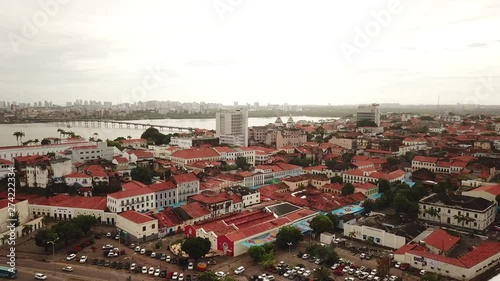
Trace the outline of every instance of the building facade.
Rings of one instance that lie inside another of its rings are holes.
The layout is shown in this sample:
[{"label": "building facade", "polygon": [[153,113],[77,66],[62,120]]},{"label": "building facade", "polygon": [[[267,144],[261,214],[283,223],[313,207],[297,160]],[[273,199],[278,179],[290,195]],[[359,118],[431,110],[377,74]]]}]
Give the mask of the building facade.
[{"label": "building facade", "polygon": [[248,111],[244,109],[238,109],[233,111],[221,112],[216,113],[216,136],[219,137],[221,144],[225,144],[237,146],[248,146]]}]

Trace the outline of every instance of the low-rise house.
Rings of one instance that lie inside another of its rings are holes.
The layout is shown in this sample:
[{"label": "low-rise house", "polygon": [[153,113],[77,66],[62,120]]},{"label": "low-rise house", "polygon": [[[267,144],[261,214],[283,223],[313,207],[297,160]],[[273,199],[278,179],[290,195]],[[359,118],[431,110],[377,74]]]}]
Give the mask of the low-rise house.
[{"label": "low-rise house", "polygon": [[130,210],[121,213],[117,215],[116,226],[120,231],[120,236],[124,238],[126,241],[133,242],[144,242],[157,239],[158,237],[158,221],[157,219],[138,212],[136,211]]}]

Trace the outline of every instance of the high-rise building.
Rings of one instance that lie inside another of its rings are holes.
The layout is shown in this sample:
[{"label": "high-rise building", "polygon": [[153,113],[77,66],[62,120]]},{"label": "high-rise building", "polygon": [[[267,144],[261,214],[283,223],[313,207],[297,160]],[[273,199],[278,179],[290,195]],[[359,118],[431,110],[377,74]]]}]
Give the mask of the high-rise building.
[{"label": "high-rise building", "polygon": [[225,144],[239,146],[248,146],[248,110],[241,108],[235,110],[216,113],[216,136],[219,137],[221,144]]},{"label": "high-rise building", "polygon": [[374,103],[370,105],[360,105],[358,106],[357,115],[357,121],[361,121],[365,120],[372,121],[378,126],[380,126],[380,111],[379,104]]}]

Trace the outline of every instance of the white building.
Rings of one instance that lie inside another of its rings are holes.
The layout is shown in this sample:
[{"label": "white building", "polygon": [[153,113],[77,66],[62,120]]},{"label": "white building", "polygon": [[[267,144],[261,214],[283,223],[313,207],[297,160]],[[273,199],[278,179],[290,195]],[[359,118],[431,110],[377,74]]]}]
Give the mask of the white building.
[{"label": "white building", "polygon": [[12,161],[14,160],[14,157],[26,156],[41,155],[46,155],[49,153],[58,153],[63,152],[71,148],[71,147],[86,146],[90,145],[92,143],[85,141],[80,140],[76,141],[68,141],[56,144],[44,145],[38,145],[16,146],[10,146],[0,147],[0,158]]},{"label": "white building", "polygon": [[412,267],[420,270],[422,269],[426,271],[453,278],[457,280],[471,280],[475,277],[486,272],[491,269],[497,266],[500,258],[500,242],[484,242],[478,246],[458,258],[454,258],[443,255],[433,253],[426,248],[418,244],[407,244],[394,252],[394,261],[402,263],[407,263]]},{"label": "white building", "polygon": [[[28,200],[22,200],[0,199],[0,237],[10,237],[11,230],[9,226],[12,221],[8,219],[12,219],[12,215],[14,210],[19,214],[18,218],[19,225],[13,230],[16,234],[16,239],[25,235],[23,234],[29,234],[26,232],[22,232],[26,225],[31,225],[31,231],[36,231],[42,227],[41,218],[42,217],[36,218],[30,215],[29,211],[29,207]],[[2,240],[0,241],[0,245],[8,244],[10,240]]]},{"label": "white building", "polygon": [[162,208],[173,205],[173,204],[177,204],[178,200],[178,193],[177,186],[171,181],[162,181],[149,185],[149,187],[155,194],[155,208]]},{"label": "white building", "polygon": [[255,150],[238,148],[224,147],[220,146],[222,147],[217,147],[213,148],[218,152],[220,156],[222,161],[234,161],[239,157],[244,157],[250,165],[255,166],[256,154]]},{"label": "white building", "polygon": [[194,173],[188,173],[186,174],[173,175],[172,178],[177,187],[177,202],[182,202],[187,201],[187,197],[198,194],[200,189],[200,182]]},{"label": "white building", "polygon": [[110,211],[118,213],[126,211],[131,210],[142,212],[148,211],[155,208],[155,193],[148,187],[126,190],[113,193],[107,195],[107,205]]},{"label": "white building", "polygon": [[380,125],[380,111],[379,104],[373,103],[375,104],[367,105],[360,105],[358,106],[357,115],[357,121],[361,121],[365,120],[372,121],[379,127]]},{"label": "white building", "polygon": [[30,200],[29,209],[29,213],[40,217],[45,216],[49,216],[57,220],[68,220],[81,215],[90,215],[96,217],[100,223],[111,225],[115,225],[116,213],[108,212],[106,210],[106,197],[94,197],[72,196],[61,194],[59,194],[49,198],[41,197]]},{"label": "white building", "polygon": [[192,147],[192,138],[186,138],[176,137],[172,137],[170,143],[170,145],[178,146],[180,148],[187,149]]},{"label": "white building", "polygon": [[111,161],[114,155],[114,146],[108,147],[106,142],[100,142],[95,145],[77,146],[69,148],[68,150],[71,154],[71,159],[73,163],[78,162],[84,162],[90,160],[105,159]]},{"label": "white building", "polygon": [[12,172],[12,170],[14,167],[14,162],[4,159],[0,159],[0,179],[2,179]]},{"label": "white building", "polygon": [[429,221],[450,225],[457,227],[483,231],[485,229],[494,222],[497,210],[497,202],[484,199],[461,195],[447,194],[439,193],[437,194],[433,194],[424,198],[419,201],[419,213],[418,218]]},{"label": "white building", "polygon": [[128,210],[117,215],[116,227],[121,230],[121,236],[125,238],[128,241],[139,242],[143,242],[153,240],[158,238],[158,220],[156,219],[132,210]]},{"label": "white building", "polygon": [[92,187],[92,177],[86,174],[82,173],[72,173],[64,176],[65,182],[68,186],[72,186],[76,184],[81,186],[84,187]]},{"label": "white building", "polygon": [[244,109],[238,109],[233,111],[221,112],[216,113],[216,136],[220,138],[220,144],[227,144],[237,146],[248,146],[248,111]]}]

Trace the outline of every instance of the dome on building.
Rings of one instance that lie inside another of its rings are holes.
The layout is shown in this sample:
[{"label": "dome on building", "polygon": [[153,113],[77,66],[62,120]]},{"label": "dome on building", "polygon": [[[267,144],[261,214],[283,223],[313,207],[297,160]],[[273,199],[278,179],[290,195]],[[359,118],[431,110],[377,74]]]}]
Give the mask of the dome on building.
[{"label": "dome on building", "polygon": [[284,124],[283,123],[281,117],[278,116],[276,119],[275,124],[280,125]]},{"label": "dome on building", "polygon": [[294,123],[292,116],[290,116],[287,121],[287,123]]}]

